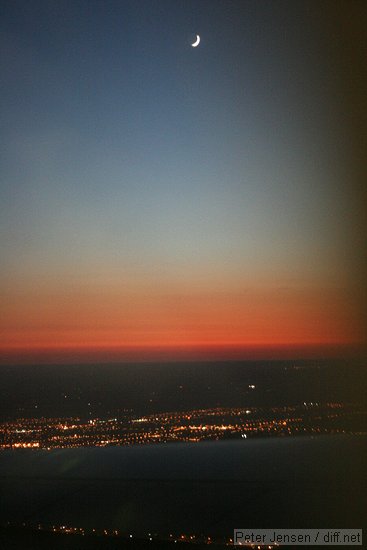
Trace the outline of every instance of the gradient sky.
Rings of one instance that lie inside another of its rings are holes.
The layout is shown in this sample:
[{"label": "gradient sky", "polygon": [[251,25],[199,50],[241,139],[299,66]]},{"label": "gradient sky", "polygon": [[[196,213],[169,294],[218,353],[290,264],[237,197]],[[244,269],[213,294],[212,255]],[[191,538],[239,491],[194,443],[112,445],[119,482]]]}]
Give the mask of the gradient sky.
[{"label": "gradient sky", "polygon": [[[322,14],[316,3],[214,0],[28,1],[4,2],[0,19],[2,95],[1,237],[1,362],[109,359],[175,357],[191,354],[232,356],[250,350],[285,349],[355,344],[362,341],[353,259],[349,252],[355,220],[348,161],[348,134],[343,126],[342,72],[339,66],[337,37],[327,15],[333,4],[325,3]],[[201,45],[193,50],[189,39],[199,32]]]}]

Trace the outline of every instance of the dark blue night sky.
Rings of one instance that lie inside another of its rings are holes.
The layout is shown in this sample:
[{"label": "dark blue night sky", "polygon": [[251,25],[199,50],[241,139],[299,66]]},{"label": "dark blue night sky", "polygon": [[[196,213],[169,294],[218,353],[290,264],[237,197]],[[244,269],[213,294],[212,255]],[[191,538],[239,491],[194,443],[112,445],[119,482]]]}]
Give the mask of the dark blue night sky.
[{"label": "dark blue night sky", "polygon": [[[359,340],[346,236],[353,226],[352,203],[348,189],[348,135],[343,128],[343,91],[337,30],[328,13],[332,3],[320,8],[314,2],[212,1],[120,1],[5,1],[1,7],[2,145],[1,218],[2,289],[6,297],[3,347],[12,351],[98,346],[104,349],[121,346],[264,345],[343,343]],[[196,49],[189,44],[198,33],[202,40]]]}]

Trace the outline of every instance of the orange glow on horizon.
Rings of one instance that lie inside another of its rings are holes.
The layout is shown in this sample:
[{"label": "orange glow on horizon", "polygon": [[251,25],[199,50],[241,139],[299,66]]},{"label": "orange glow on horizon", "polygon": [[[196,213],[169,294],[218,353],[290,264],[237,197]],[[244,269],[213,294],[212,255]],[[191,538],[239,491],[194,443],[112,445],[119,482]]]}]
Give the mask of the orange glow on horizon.
[{"label": "orange glow on horizon", "polygon": [[1,324],[0,363],[51,361],[49,362],[149,360],[199,358],[228,358],[286,356],[292,353],[299,355],[314,355],[323,350],[333,354],[336,349],[357,345],[363,340],[351,295],[336,289],[300,288],[252,288],[242,292],[192,292],[180,293],[167,290],[124,292],[114,286],[103,292],[99,288],[77,289],[73,291],[30,288],[8,294]]},{"label": "orange glow on horizon", "polygon": [[357,357],[361,351],[359,343],[346,343],[342,344],[338,342],[322,343],[308,343],[300,344],[256,345],[211,345],[201,344],[174,346],[138,346],[111,347],[85,346],[73,347],[15,348],[4,348],[0,350],[1,364],[44,364],[81,363],[146,362],[214,361],[239,360],[313,359],[336,357]]}]

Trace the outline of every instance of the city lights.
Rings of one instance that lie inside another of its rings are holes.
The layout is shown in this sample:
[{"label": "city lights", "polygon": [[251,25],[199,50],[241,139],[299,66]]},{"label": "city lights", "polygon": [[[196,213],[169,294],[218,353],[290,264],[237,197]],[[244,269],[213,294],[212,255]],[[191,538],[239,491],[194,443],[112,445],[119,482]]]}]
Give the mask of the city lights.
[{"label": "city lights", "polygon": [[303,402],[300,406],[263,408],[216,408],[156,413],[142,417],[126,416],[119,418],[93,418],[86,420],[79,418],[20,418],[0,423],[0,449],[43,449],[117,446],[175,442],[197,442],[205,440],[215,441],[226,438],[240,438],[245,439],[253,437],[311,435],[334,433],[353,433],[351,421],[364,411],[337,403],[318,403],[317,407],[305,409]]}]

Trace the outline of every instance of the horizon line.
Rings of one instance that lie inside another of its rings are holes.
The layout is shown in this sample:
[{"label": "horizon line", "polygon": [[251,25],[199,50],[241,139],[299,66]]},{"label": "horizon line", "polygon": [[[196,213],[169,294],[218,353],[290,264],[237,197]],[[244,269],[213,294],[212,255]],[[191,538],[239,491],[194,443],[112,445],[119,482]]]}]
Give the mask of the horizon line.
[{"label": "horizon line", "polygon": [[25,365],[47,364],[52,365],[92,364],[99,363],[105,364],[118,363],[162,363],[197,362],[263,360],[305,360],[354,358],[366,355],[366,347],[361,343],[354,342],[346,343],[331,342],[327,343],[312,342],[314,343],[276,344],[258,344],[218,345],[199,344],[188,346],[179,346],[175,345],[167,346],[137,346],[93,347],[89,345],[84,347],[60,347],[26,348],[20,349],[7,347],[0,351],[0,366]]}]

